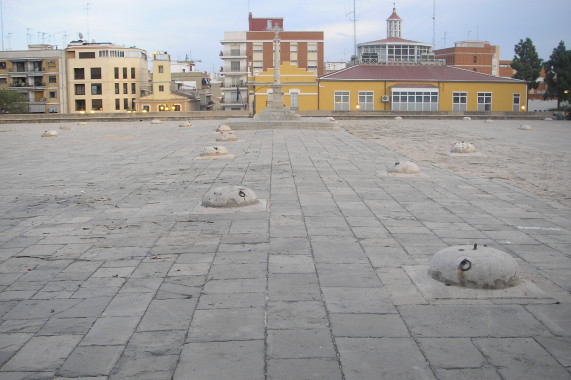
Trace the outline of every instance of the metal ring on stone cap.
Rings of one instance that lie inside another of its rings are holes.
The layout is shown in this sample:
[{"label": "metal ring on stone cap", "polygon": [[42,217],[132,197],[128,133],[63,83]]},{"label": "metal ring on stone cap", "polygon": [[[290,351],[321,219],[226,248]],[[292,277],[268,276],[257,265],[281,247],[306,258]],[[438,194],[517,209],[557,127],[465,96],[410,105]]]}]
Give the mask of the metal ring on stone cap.
[{"label": "metal ring on stone cap", "polygon": [[471,261],[466,258],[464,258],[459,264],[458,266],[460,270],[465,271],[469,270],[471,267]]}]

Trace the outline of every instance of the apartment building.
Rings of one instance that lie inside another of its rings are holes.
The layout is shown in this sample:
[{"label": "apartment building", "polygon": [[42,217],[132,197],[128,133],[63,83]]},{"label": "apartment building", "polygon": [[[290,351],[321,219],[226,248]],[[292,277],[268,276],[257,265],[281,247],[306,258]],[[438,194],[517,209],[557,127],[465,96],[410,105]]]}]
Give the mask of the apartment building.
[{"label": "apartment building", "polygon": [[[224,32],[224,39],[221,43],[224,49],[219,53],[224,65],[220,70],[224,76],[224,83],[222,88],[223,98],[222,109],[233,110],[246,109],[248,103],[247,98],[247,83],[248,75],[253,76],[257,72],[263,72],[273,67],[274,54],[273,49],[273,39],[276,33],[271,30],[274,26],[284,29],[283,18],[253,18],[250,12],[249,17],[249,30],[238,32]],[[289,31],[283,30],[279,33],[280,43],[280,63],[287,62],[299,68],[314,72],[319,76],[325,74],[324,57],[324,31]]]},{"label": "apartment building", "polygon": [[135,47],[127,48],[110,43],[98,43],[79,40],[71,42],[65,50],[67,77],[68,109],[70,113],[95,112],[99,111],[108,113],[129,111],[135,109],[135,99],[148,94],[148,60],[146,51]]},{"label": "apartment building", "polygon": [[457,41],[454,47],[435,50],[434,52],[436,59],[444,59],[447,66],[452,66],[476,72],[497,76],[501,76],[500,69],[500,55],[499,46],[494,46],[486,41]]},{"label": "apartment building", "polygon": [[29,45],[29,50],[5,51],[0,51],[0,89],[13,90],[24,94],[28,102],[30,113],[67,113],[66,83],[64,51],[56,49],[51,45],[42,44],[40,45]]}]

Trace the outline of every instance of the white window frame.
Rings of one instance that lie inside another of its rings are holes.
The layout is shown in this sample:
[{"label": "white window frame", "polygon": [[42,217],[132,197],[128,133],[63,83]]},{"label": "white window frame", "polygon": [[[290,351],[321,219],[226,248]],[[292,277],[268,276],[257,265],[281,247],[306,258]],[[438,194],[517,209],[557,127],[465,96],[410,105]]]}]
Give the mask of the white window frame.
[{"label": "white window frame", "polygon": [[492,110],[492,92],[478,92],[477,94],[478,98],[477,103],[477,111],[491,112]]},{"label": "white window frame", "polygon": [[[468,93],[466,92],[453,92],[452,95],[452,101],[453,111],[467,111],[467,103]],[[456,98],[458,98],[459,102],[456,102]]]},{"label": "white window frame", "polygon": [[300,91],[296,89],[291,89],[289,93],[290,97],[290,109],[293,110],[299,110],[299,95]]},{"label": "white window frame", "polygon": [[360,107],[360,110],[365,111],[373,111],[374,109],[374,92],[372,91],[359,91],[358,94],[358,103]]},{"label": "white window frame", "polygon": [[396,88],[391,90],[391,111],[439,111],[439,93],[438,89],[418,88]]},{"label": "white window frame", "polygon": [[[518,112],[520,111],[521,101],[521,94],[519,93],[514,93],[513,96],[513,102],[512,111],[514,112]],[[516,104],[516,100],[517,98],[517,102]]]},{"label": "white window frame", "polygon": [[334,91],[334,110],[337,111],[349,111],[350,109],[350,92],[348,91]]}]

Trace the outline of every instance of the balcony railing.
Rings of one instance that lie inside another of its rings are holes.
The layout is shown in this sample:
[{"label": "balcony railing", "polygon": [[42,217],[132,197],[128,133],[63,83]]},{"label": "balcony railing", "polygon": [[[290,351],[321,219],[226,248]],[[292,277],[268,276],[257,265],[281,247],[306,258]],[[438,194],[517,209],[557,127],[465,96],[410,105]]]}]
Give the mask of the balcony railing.
[{"label": "balcony railing", "polygon": [[16,68],[13,67],[8,70],[9,73],[28,74],[36,74],[43,73],[46,71],[45,67],[33,68],[26,68],[22,69]]},{"label": "balcony railing", "polygon": [[43,87],[47,86],[45,82],[36,82],[32,84],[23,83],[17,82],[12,82],[9,87],[26,88]]}]

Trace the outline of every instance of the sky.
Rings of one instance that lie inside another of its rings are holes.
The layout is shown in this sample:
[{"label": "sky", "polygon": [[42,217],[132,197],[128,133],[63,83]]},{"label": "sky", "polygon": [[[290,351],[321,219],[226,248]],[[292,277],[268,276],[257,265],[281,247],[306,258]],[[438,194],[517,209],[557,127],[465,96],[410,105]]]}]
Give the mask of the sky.
[{"label": "sky", "polygon": [[[85,39],[138,47],[149,52],[164,51],[170,53],[172,60],[190,59],[196,61],[196,69],[202,71],[218,71],[223,64],[219,56],[225,31],[246,31],[248,27],[248,13],[252,12],[254,18],[283,17],[286,31],[323,31],[325,36],[325,61],[348,61],[354,52],[355,28],[357,44],[386,38],[386,19],[391,15],[394,2],[398,14],[403,20],[402,38],[427,43],[435,42],[435,49],[454,46],[454,41],[483,40],[500,47],[500,59],[513,59],[515,45],[522,39],[531,38],[540,57],[546,61],[560,41],[564,41],[567,49],[571,49],[571,0],[544,0],[540,2],[529,0],[326,0],[167,0],[163,1],[145,0],[0,0],[1,10],[2,50],[26,50],[28,44],[46,43],[63,47],[82,33]],[[437,17],[433,34],[433,15]]]}]

